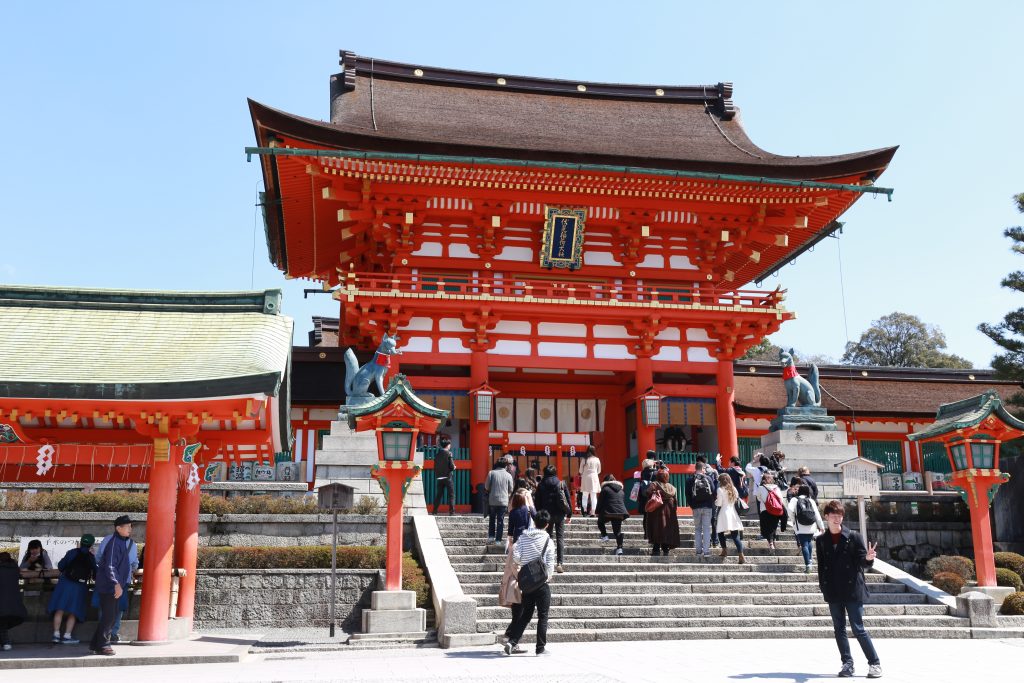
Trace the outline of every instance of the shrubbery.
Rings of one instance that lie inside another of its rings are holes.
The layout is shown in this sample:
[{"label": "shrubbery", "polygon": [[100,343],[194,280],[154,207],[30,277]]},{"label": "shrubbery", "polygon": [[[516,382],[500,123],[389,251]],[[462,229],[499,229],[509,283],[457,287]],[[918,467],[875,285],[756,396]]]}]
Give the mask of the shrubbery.
[{"label": "shrubbery", "polygon": [[[37,511],[143,513],[147,511],[148,493],[101,491],[89,493],[78,491],[59,492],[42,492],[31,494],[20,492],[7,492],[1,509],[9,511]],[[285,497],[270,495],[240,496],[228,498],[203,494],[200,501],[200,513],[205,514],[311,514],[319,512],[317,502],[307,497]],[[380,511],[375,507],[372,512]]]},{"label": "shrubbery", "polygon": [[[290,546],[286,547],[200,547],[198,551],[197,568],[202,569],[329,569],[331,564],[331,546]],[[380,546],[339,546],[337,550],[337,568],[342,569],[384,569],[386,548]],[[426,607],[429,601],[429,587],[424,572],[410,553],[404,553],[402,565],[403,589],[416,591],[418,607]]]},{"label": "shrubbery", "polygon": [[959,594],[966,582],[964,578],[958,574],[953,572],[939,572],[932,577],[932,584],[937,588],[944,591],[949,594],[955,596]]},{"label": "shrubbery", "polygon": [[925,567],[925,574],[927,578],[934,579],[939,573],[952,573],[956,574],[966,581],[975,578],[975,568],[973,560],[960,556],[941,555],[928,560]]},{"label": "shrubbery", "polygon": [[1024,592],[1018,591],[1011,594],[1005,598],[1000,609],[1000,613],[1004,615],[1024,615]]},{"label": "shrubbery", "polygon": [[995,567],[1008,569],[1016,573],[1024,582],[1024,556],[1017,553],[1009,552],[995,552],[994,557]]},{"label": "shrubbery", "polygon": [[1016,572],[1010,569],[1004,568],[997,568],[996,573],[997,585],[1013,587],[1015,591],[1020,592],[1024,586],[1024,582]]}]

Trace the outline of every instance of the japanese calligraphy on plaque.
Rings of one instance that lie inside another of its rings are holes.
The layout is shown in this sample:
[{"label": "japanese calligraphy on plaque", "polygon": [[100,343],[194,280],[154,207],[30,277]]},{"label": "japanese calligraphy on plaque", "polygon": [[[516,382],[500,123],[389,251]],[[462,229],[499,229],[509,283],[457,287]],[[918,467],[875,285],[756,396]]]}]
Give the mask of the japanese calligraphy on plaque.
[{"label": "japanese calligraphy on plaque", "polygon": [[571,270],[579,268],[581,264],[586,214],[586,210],[582,208],[546,207],[540,263],[541,267],[550,268],[567,268]]},{"label": "japanese calligraphy on plaque", "polygon": [[853,496],[876,497],[880,495],[879,466],[872,462],[859,458],[846,462],[841,465],[843,481],[844,496]]}]

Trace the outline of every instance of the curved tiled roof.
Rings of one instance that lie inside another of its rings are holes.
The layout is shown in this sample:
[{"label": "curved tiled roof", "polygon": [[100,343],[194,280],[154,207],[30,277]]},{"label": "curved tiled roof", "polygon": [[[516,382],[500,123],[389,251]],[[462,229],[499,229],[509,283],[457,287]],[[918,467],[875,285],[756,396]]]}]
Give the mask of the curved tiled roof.
[{"label": "curved tiled roof", "polygon": [[0,328],[0,395],[26,398],[167,399],[211,397],[262,393],[276,397],[283,389],[291,351],[292,320],[280,314],[280,291],[224,293],[155,292],[20,287],[0,287],[0,314],[5,322]]},{"label": "curved tiled roof", "polygon": [[773,154],[758,147],[747,137],[731,99],[732,85],[670,86],[587,83],[438,69],[372,59],[342,51],[343,72],[332,77],[330,123],[302,118],[250,101],[250,110],[261,145],[277,134],[319,146],[353,150],[634,166],[647,168],[727,173],[785,179],[818,180],[855,177],[873,179],[888,165],[897,147],[889,147],[843,155],[802,157]]}]

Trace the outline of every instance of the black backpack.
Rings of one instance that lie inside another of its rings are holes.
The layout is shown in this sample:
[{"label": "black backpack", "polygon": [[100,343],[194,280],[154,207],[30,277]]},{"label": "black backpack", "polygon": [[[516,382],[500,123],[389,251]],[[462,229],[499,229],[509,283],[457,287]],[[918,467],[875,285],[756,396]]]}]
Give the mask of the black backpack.
[{"label": "black backpack", "polygon": [[63,572],[64,576],[73,581],[84,583],[93,578],[94,573],[92,559],[90,552],[80,548],[78,552]]},{"label": "black backpack", "polygon": [[517,582],[522,593],[524,594],[531,593],[538,589],[548,581],[547,566],[544,559],[550,538],[545,540],[540,556],[523,565],[520,569],[517,576]]},{"label": "black backpack", "polygon": [[804,526],[813,526],[816,522],[816,516],[814,510],[814,504],[808,497],[799,497],[796,507],[796,519],[798,523]]},{"label": "black backpack", "polygon": [[693,494],[693,503],[706,503],[711,501],[712,497],[712,488],[710,480],[707,475],[701,474],[697,474],[694,479]]}]

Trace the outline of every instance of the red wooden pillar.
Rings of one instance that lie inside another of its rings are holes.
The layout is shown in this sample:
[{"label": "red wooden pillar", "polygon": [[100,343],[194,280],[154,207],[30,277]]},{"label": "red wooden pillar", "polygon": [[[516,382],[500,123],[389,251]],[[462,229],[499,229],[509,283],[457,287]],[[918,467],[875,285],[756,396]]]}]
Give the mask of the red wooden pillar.
[{"label": "red wooden pillar", "polygon": [[1007,476],[995,470],[969,470],[953,473],[952,484],[961,488],[967,493],[967,500],[970,512],[977,581],[979,587],[997,586],[994,560],[994,553],[991,526],[989,491],[993,486],[997,486],[1006,481]]},{"label": "red wooden pillar", "polygon": [[717,393],[716,400],[718,444],[718,449],[721,454],[723,464],[728,463],[730,457],[739,456],[738,447],[738,440],[734,407],[734,379],[733,360],[718,360],[717,375]]},{"label": "red wooden pillar", "polygon": [[[636,421],[638,453],[641,461],[648,450],[656,450],[656,426],[646,426],[644,423],[642,406],[636,401]],[[638,357],[636,361],[635,382],[635,391],[638,396],[653,386],[653,367],[651,357]]]},{"label": "red wooden pillar", "polygon": [[[477,422],[475,406],[471,406],[470,417],[470,433],[469,438],[471,466],[471,495],[475,495],[477,485],[484,483],[491,465],[490,461],[489,440],[490,422]],[[477,387],[488,382],[488,368],[486,352],[482,350],[472,350],[470,362],[471,385]]]},{"label": "red wooden pillar", "polygon": [[192,619],[194,614],[198,541],[200,487],[198,483],[191,492],[184,485],[180,486],[177,495],[175,526],[174,563],[175,567],[184,570],[184,575],[179,579],[176,617]]},{"label": "red wooden pillar", "polygon": [[624,465],[627,455],[627,442],[624,410],[620,398],[609,398],[606,403],[604,419],[604,439],[602,460],[604,472],[621,473],[626,481],[632,472],[624,472]]},{"label": "red wooden pillar", "polygon": [[145,539],[145,560],[138,637],[140,641],[158,642],[167,640],[172,571],[172,548],[174,539],[176,496],[178,469],[170,460],[154,462],[150,476]]}]

